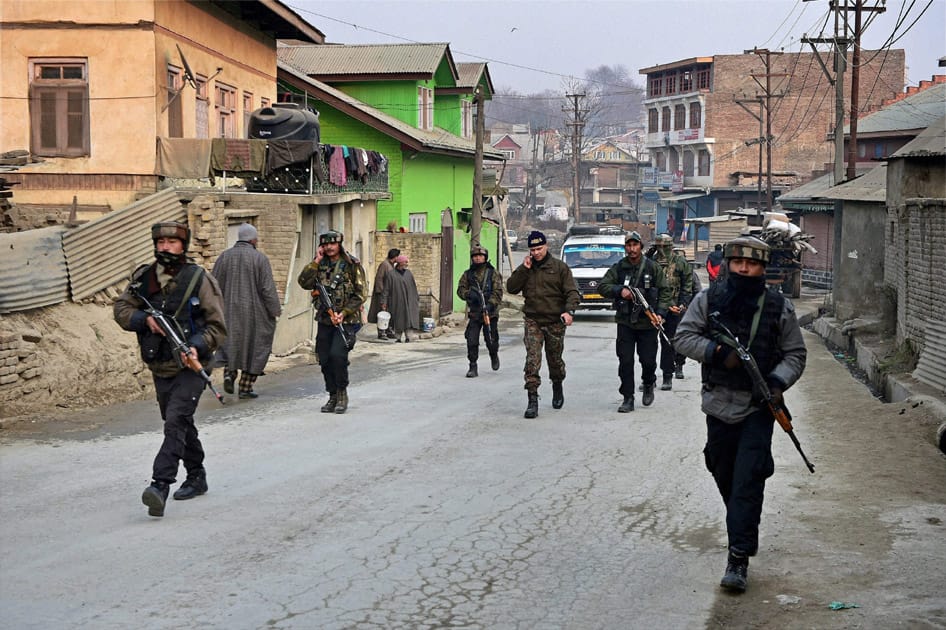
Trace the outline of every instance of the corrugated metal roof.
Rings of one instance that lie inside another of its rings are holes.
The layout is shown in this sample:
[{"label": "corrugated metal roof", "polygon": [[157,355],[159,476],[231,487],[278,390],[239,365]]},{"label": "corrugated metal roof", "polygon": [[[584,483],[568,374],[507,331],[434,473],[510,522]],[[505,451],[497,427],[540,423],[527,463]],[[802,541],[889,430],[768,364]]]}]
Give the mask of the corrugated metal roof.
[{"label": "corrugated metal roof", "polygon": [[445,56],[449,54],[448,43],[423,43],[419,44],[356,45],[324,45],[284,46],[277,49],[278,59],[309,75],[320,77],[328,77],[341,75],[416,74],[432,77]]},{"label": "corrugated metal roof", "polygon": [[62,245],[68,265],[73,300],[78,301],[130,277],[131,272],[139,265],[151,261],[154,247],[150,234],[150,225],[163,221],[187,221],[186,210],[180,201],[176,190],[172,188],[161,191],[119,210],[112,212],[63,234]]},{"label": "corrugated metal roof", "polygon": [[[833,172],[829,172],[810,181],[778,197],[778,202],[806,201],[811,199],[822,198],[827,191],[835,186],[834,177]],[[856,175],[862,175],[876,167],[871,166],[856,165]]]},{"label": "corrugated metal roof", "polygon": [[930,318],[926,320],[926,325],[924,331],[924,341],[917,366],[912,374],[916,379],[935,388],[941,393],[946,394],[946,324]]},{"label": "corrugated metal roof", "polygon": [[[939,83],[888,105],[880,110],[858,119],[858,134],[893,132],[926,128],[940,118],[946,110],[946,83]],[[850,133],[849,125],[845,125],[845,135]]]},{"label": "corrugated metal roof", "polygon": [[62,249],[62,234],[65,228],[61,226],[44,228],[15,233],[0,233],[0,313],[22,311],[59,303],[68,300],[68,276],[65,258]]},{"label": "corrugated metal roof", "polygon": [[915,138],[895,152],[891,157],[895,158],[912,157],[943,156],[946,152],[946,116],[941,116]]},{"label": "corrugated metal roof", "polygon": [[486,69],[486,63],[478,62],[469,62],[467,63],[457,63],[458,78],[457,83],[457,87],[475,88],[477,85],[483,73]]},{"label": "corrugated metal roof", "polygon": [[[300,71],[279,60],[278,69],[304,83],[316,98],[324,98],[326,103],[335,107],[332,101],[340,101],[421,144],[424,148],[435,151],[459,152],[474,155],[476,149],[474,140],[462,138],[442,129],[436,128],[432,131],[422,130],[372,107],[322,82],[309,77]],[[500,160],[506,159],[502,153],[484,148],[484,158]]]},{"label": "corrugated metal roof", "polygon": [[886,203],[887,168],[885,163],[867,172],[862,176],[829,189],[820,196],[825,199],[878,202]]}]

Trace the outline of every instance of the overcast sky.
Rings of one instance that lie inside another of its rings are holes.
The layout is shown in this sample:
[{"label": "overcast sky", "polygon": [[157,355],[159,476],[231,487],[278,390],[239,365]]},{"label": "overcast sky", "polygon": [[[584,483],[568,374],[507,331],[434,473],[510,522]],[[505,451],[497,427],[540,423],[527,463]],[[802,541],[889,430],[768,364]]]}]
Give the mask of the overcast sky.
[{"label": "overcast sky", "polygon": [[[562,89],[565,75],[583,77],[586,70],[603,65],[623,65],[641,82],[638,69],[696,56],[740,53],[755,46],[798,53],[803,35],[818,36],[828,11],[828,0],[691,0],[687,2],[676,0],[548,0],[540,2],[528,0],[371,0],[283,0],[334,43],[373,44],[416,42],[448,42],[456,61],[487,61],[495,88],[527,93]],[[938,58],[946,55],[946,0],[887,0],[885,13],[878,15],[865,32],[863,48],[877,48],[905,33],[892,47],[906,49],[907,75],[912,85],[946,69],[937,67]],[[908,9],[907,15],[895,32],[898,16]],[[825,37],[833,34],[833,20],[825,29]],[[865,4],[875,6],[879,0],[866,0]]]}]

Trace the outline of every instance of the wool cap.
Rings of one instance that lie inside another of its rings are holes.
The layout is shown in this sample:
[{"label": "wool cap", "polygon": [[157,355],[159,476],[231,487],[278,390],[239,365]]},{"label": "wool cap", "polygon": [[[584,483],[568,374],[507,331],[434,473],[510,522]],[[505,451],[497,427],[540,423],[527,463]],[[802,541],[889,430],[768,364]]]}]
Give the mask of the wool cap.
[{"label": "wool cap", "polygon": [[642,239],[640,234],[636,231],[632,231],[626,235],[625,240],[625,244],[631,241],[637,241],[638,243],[642,243]]},{"label": "wool cap", "polygon": [[527,241],[528,247],[535,247],[547,244],[547,238],[543,233],[539,231],[534,230],[530,232]]},{"label": "wool cap", "polygon": [[402,254],[401,254],[397,256],[396,261],[397,264],[400,265],[408,264],[409,263],[409,259],[406,255]]},{"label": "wool cap", "polygon": [[751,236],[740,236],[727,242],[724,248],[724,258],[728,259],[737,258],[743,258],[761,261],[764,265],[769,262],[771,249],[767,243],[758,238]]},{"label": "wool cap", "polygon": [[249,242],[258,238],[258,231],[254,226],[248,223],[242,223],[238,229],[238,241],[245,241]]},{"label": "wool cap", "polygon": [[337,231],[332,230],[324,233],[320,235],[319,240],[319,245],[323,245],[333,243],[342,244],[344,237],[342,233]]}]

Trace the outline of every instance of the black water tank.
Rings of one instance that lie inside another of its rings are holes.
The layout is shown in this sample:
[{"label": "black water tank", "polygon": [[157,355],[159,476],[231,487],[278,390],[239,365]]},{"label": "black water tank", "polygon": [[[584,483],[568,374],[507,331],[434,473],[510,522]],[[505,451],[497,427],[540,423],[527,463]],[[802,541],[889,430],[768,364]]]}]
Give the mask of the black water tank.
[{"label": "black water tank", "polygon": [[277,140],[307,140],[316,143],[320,142],[320,126],[318,113],[309,109],[303,109],[300,105],[286,102],[276,104],[258,109],[251,113],[246,136],[250,139]]}]

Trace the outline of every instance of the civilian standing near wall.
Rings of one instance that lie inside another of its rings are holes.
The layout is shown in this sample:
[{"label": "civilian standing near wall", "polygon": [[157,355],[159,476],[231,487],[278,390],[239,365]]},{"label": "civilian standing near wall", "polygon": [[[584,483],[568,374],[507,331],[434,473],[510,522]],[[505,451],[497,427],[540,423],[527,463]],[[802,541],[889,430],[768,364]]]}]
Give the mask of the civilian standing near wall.
[{"label": "civilian standing near wall", "polygon": [[468,321],[465,333],[467,344],[469,367],[466,377],[471,378],[478,376],[479,339],[481,332],[491,359],[491,366],[494,371],[500,368],[498,353],[499,346],[498,329],[499,308],[503,297],[502,276],[488,261],[488,251],[480,246],[473,246],[471,250],[471,267],[460,277],[457,294],[460,298],[466,301]]},{"label": "civilian standing near wall", "polygon": [[[302,288],[315,292],[319,282],[328,293],[333,307],[332,311],[319,307],[316,314],[318,325],[316,340],[316,350],[329,399],[321,408],[321,412],[342,414],[346,412],[349,404],[347,389],[349,382],[349,353],[354,344],[355,336],[361,325],[361,312],[366,296],[366,282],[364,270],[359,262],[343,249],[343,233],[330,231],[320,235],[318,248],[314,259],[301,271],[297,281]],[[338,326],[344,330],[350,345],[343,338]],[[314,299],[317,305],[320,298],[316,295]]]},{"label": "civilian standing near wall", "polygon": [[187,367],[173,355],[171,346],[151,314],[146,313],[143,298],[177,325],[184,341],[190,345],[189,357],[209,366],[214,352],[227,335],[222,294],[213,276],[187,260],[186,253],[191,233],[186,225],[176,222],[164,222],[153,225],[151,232],[155,247],[155,263],[139,267],[134,273],[130,285],[116,300],[113,310],[115,320],[122,328],[136,333],[144,362],[152,372],[157,400],[164,425],[164,439],[153,463],[152,482],[141,495],[150,516],[163,517],[170,485],[176,482],[179,466],[182,460],[188,477],[174,495],[178,501],[205,494],[208,489],[204,464],[205,455],[194,420],[194,414],[205,385],[198,373]]},{"label": "civilian standing near wall", "polygon": [[233,247],[221,253],[213,267],[213,273],[223,293],[226,317],[229,333],[223,348],[226,361],[224,388],[227,393],[234,394],[234,383],[239,375],[239,398],[257,398],[253,385],[263,372],[272,350],[277,318],[281,315],[281,306],[268,257],[257,249],[259,232],[252,224],[244,223],[238,227],[238,240]]},{"label": "civilian standing near wall", "polygon": [[394,329],[396,341],[400,343],[402,332],[406,343],[411,341],[410,330],[420,330],[419,297],[416,282],[412,273],[409,269],[409,258],[401,253],[396,259],[396,266],[393,272],[386,277],[384,291],[382,297],[382,308],[390,312],[391,316],[390,324]]},{"label": "civilian standing near wall", "polygon": [[702,364],[702,411],[706,414],[707,440],[704,452],[706,466],[713,476],[725,505],[729,552],[721,587],[739,594],[747,589],[749,558],[758,552],[759,531],[766,479],[774,473],[774,461],[771,454],[771,440],[775,420],[769,408],[759,400],[751,379],[735,349],[735,343],[713,319],[717,319],[748,349],[766,380],[776,404],[781,406],[783,393],[799,379],[805,367],[807,352],[792,302],[780,294],[765,289],[765,268],[770,256],[770,247],[755,237],[739,237],[727,243],[724,252],[727,277],[696,296],[679,325],[675,341],[677,349]]},{"label": "civilian standing near wall", "polygon": [[[386,259],[380,263],[377,269],[372,290],[372,297],[367,319],[369,323],[377,324],[377,315],[382,309],[382,298],[386,279],[389,274],[394,271],[396,258],[400,255],[400,249],[393,248],[388,251]],[[393,328],[389,326],[387,331],[379,330],[377,332],[378,339],[395,338]]]},{"label": "civilian standing near wall", "polygon": [[514,270],[507,282],[507,290],[512,294],[522,293],[525,299],[523,313],[526,356],[524,371],[525,387],[529,399],[524,418],[535,418],[538,414],[538,389],[541,383],[540,373],[542,348],[544,344],[553,391],[552,402],[553,409],[560,409],[564,403],[563,384],[566,374],[563,358],[564,342],[566,327],[572,324],[575,310],[580,304],[580,295],[570,269],[565,263],[549,254],[546,236],[538,231],[532,231],[527,240],[529,251],[522,264]]}]

